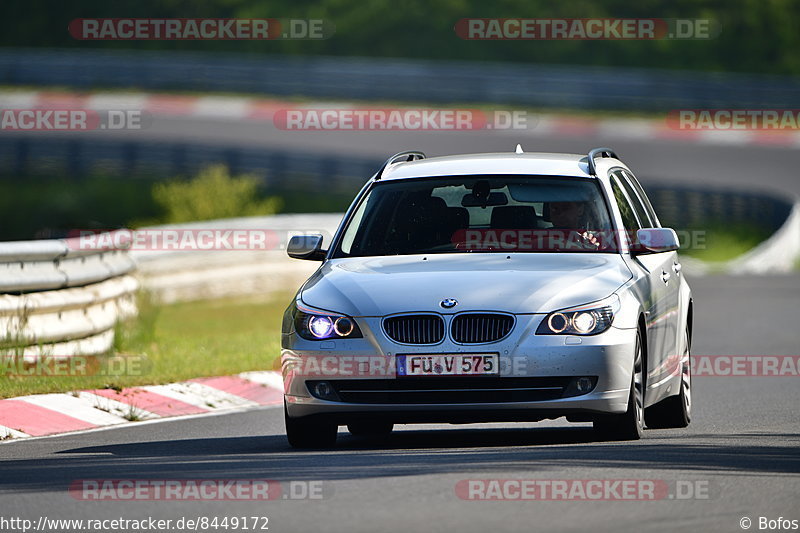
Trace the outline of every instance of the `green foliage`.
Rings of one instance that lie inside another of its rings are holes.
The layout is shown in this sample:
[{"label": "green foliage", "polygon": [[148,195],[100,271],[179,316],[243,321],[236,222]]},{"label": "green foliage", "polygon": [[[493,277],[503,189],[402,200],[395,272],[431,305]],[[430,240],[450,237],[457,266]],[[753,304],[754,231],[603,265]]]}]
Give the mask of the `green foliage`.
[{"label": "green foliage", "polygon": [[283,204],[279,197],[259,198],[257,179],[249,176],[231,177],[226,167],[221,165],[215,165],[202,170],[196,177],[189,181],[173,181],[165,183],[158,183],[153,186],[153,199],[164,212],[163,218],[158,222],[169,223],[177,223],[224,218],[275,214]]},{"label": "green foliage", "polygon": [[[785,74],[800,74],[800,3],[795,0],[630,0],[574,0],[569,2],[549,0],[443,0],[435,3],[421,0],[215,0],[75,0],[68,2],[34,0],[4,4],[4,19],[12,21],[0,36],[0,46],[74,47],[108,49],[218,51],[240,54],[276,54],[341,55],[457,59],[644,67]],[[322,18],[335,24],[336,34],[328,40],[210,41],[74,41],[65,29],[70,20],[83,17],[160,17]],[[722,34],[710,40],[600,41],[465,41],[456,36],[452,26],[460,19],[490,17],[531,18],[578,18],[601,17],[648,18],[707,18],[721,24]]]},{"label": "green foliage", "polygon": [[112,229],[124,226],[133,218],[152,218],[158,216],[158,209],[151,197],[151,181],[128,178],[116,178],[104,176],[91,176],[84,179],[57,178],[37,176],[3,177],[0,181],[0,240],[24,240],[34,238],[59,238],[76,229]]},{"label": "green foliage", "polygon": [[287,190],[275,190],[274,192],[283,199],[283,212],[298,213],[344,213],[349,206],[358,190],[344,192],[330,191],[327,190],[322,192]]},{"label": "green foliage", "polygon": [[[82,179],[36,176],[16,177],[4,176],[0,181],[0,240],[24,240],[36,238],[61,238],[76,230],[92,229],[107,230],[118,228],[221,218],[266,215],[273,214],[281,210],[284,201],[278,196],[264,197],[256,178],[248,176],[231,177],[224,166],[213,166],[205,169],[191,180],[161,182],[149,177],[95,175]],[[303,211],[302,202],[292,201],[298,210]]]},{"label": "green foliage", "polygon": [[708,262],[719,262],[731,260],[754,248],[769,237],[770,233],[766,228],[745,223],[717,222],[712,221],[704,226],[690,229],[691,232],[700,232],[702,240],[692,243],[692,246],[681,248],[680,253]]}]

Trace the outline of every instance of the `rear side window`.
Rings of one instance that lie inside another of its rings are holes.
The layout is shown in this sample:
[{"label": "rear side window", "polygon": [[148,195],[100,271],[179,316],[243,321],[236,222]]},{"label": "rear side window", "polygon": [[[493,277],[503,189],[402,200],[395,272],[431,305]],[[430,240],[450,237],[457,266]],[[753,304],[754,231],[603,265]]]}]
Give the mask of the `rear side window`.
[{"label": "rear side window", "polygon": [[652,223],[652,227],[660,227],[659,220],[648,197],[636,178],[629,172],[623,169],[622,174],[626,177],[628,182],[638,194]]},{"label": "rear side window", "polygon": [[622,189],[616,176],[613,176],[611,181],[613,193],[621,214],[624,227],[628,232],[634,232],[641,228],[641,226],[635,215],[634,209]]},{"label": "rear side window", "polygon": [[621,171],[616,171],[612,173],[615,182],[624,189],[638,220],[643,228],[651,228],[655,226],[651,219],[649,214],[640,199],[638,195]]}]

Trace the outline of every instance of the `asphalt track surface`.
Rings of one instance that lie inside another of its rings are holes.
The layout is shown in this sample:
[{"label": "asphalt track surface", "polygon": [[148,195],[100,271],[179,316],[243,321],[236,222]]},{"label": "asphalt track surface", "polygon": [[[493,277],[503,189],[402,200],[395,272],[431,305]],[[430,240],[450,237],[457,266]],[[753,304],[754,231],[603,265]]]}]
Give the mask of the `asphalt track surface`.
[{"label": "asphalt track surface", "polygon": [[[533,424],[497,424],[473,426],[400,425],[388,440],[375,443],[351,437],[342,427],[336,449],[325,451],[294,451],[285,442],[281,409],[261,409],[197,418],[135,424],[122,428],[0,444],[0,518],[148,518],[267,516],[272,532],[491,531],[742,531],[741,518],[751,518],[751,530],[759,530],[759,517],[800,519],[800,391],[798,377],[697,377],[694,382],[694,420],[687,430],[648,430],[638,442],[598,442],[590,426],[556,421]],[[658,142],[623,132],[603,132],[597,135],[478,132],[424,133],[336,133],[282,132],[263,122],[166,118],[156,120],[148,131],[114,133],[158,139],[212,142],[376,157],[377,161],[403,149],[421,149],[432,155],[486,151],[511,151],[517,141],[530,151],[584,152],[594,146],[611,145],[645,182],[655,180],[798,194],[797,149],[757,146],[722,146],[682,140]],[[697,306],[693,353],[707,355],[795,355],[799,345],[797,303],[800,299],[800,274],[773,277],[717,276],[689,279]],[[262,502],[113,501],[91,502],[76,499],[67,491],[72,481],[84,479],[233,479],[273,479],[282,482],[322,482],[324,498]],[[605,480],[653,480],[666,482],[670,493],[657,501],[470,501],[458,498],[456,483],[472,479]],[[677,486],[699,489],[700,497],[683,498]]]}]

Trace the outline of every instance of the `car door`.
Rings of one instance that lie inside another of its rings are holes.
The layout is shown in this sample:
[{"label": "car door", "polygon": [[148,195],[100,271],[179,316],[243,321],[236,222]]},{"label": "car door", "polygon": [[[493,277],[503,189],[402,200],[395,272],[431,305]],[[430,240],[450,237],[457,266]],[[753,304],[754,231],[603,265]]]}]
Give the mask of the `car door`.
[{"label": "car door", "polygon": [[[675,252],[652,253],[632,253],[632,265],[639,268],[641,272],[639,287],[645,308],[648,346],[648,356],[646,384],[647,396],[645,400],[648,405],[660,399],[664,394],[659,387],[668,382],[674,365],[669,356],[675,353],[675,337],[671,323],[672,314],[677,313],[677,281],[673,278],[672,265],[676,258]],[[623,224],[634,244],[637,229],[653,227],[655,223],[636,192],[621,169],[612,171],[610,176],[613,193],[621,213]]]},{"label": "car door", "polygon": [[[668,298],[669,310],[667,314],[665,329],[667,336],[666,344],[667,356],[674,356],[669,361],[674,361],[679,355],[678,351],[681,341],[683,329],[681,322],[682,313],[680,307],[681,266],[677,251],[660,254],[667,258],[663,265],[664,271],[669,275],[668,292]],[[630,189],[629,196],[633,194],[638,196],[642,208],[652,224],[648,227],[662,227],[646,194],[636,178],[628,170],[623,170],[622,174],[627,179],[623,181],[623,185],[627,184]]]}]

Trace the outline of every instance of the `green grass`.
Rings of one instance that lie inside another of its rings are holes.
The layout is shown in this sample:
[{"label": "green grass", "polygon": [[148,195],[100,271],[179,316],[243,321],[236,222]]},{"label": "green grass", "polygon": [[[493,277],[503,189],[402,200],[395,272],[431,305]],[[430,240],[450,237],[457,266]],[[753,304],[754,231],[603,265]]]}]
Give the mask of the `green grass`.
[{"label": "green grass", "polygon": [[731,260],[752,249],[770,236],[770,232],[766,228],[745,224],[730,223],[732,224],[713,224],[700,229],[690,231],[705,231],[705,244],[686,247],[681,247],[681,253],[694,258],[711,263],[716,263]]},{"label": "green grass", "polygon": [[[277,369],[280,351],[280,325],[283,312],[291,298],[291,294],[283,293],[257,298],[216,300],[157,306],[144,301],[140,305],[140,313],[137,319],[118,327],[115,352],[138,362],[145,355],[142,371],[126,372],[133,375],[94,376],[54,376],[40,377],[0,376],[0,399],[22,395],[99,388],[119,389],[137,385],[168,383],[198,377],[228,375],[246,371]],[[129,364],[127,368],[140,368]]]}]

